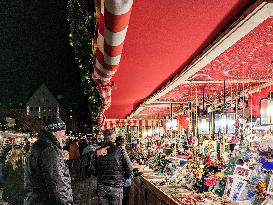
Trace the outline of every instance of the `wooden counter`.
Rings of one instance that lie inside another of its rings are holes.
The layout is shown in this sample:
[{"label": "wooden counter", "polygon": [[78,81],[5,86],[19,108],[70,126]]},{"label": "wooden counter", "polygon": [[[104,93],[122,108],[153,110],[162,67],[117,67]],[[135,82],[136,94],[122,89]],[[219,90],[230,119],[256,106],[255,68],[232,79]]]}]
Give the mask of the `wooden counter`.
[{"label": "wooden counter", "polygon": [[146,179],[145,178],[145,177],[140,176],[138,177],[137,177],[132,180],[132,184],[129,193],[129,205],[178,205],[178,203],[176,202],[166,194]]}]

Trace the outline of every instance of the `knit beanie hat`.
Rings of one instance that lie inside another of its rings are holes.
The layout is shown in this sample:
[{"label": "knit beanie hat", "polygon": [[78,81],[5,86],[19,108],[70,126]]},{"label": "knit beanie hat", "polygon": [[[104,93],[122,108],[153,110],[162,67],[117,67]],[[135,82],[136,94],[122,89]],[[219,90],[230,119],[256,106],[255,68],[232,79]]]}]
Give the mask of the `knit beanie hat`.
[{"label": "knit beanie hat", "polygon": [[55,132],[63,130],[66,130],[66,126],[64,122],[58,117],[51,117],[53,118],[48,118],[48,119],[44,121],[41,129],[42,129],[49,132]]}]

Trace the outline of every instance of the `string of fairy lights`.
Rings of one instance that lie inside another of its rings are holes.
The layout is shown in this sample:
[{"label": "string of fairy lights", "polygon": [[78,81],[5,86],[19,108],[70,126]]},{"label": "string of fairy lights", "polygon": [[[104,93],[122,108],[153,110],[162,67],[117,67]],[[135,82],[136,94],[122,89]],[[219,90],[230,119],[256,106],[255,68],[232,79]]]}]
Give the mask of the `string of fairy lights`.
[{"label": "string of fairy lights", "polygon": [[69,44],[74,48],[75,60],[77,61],[81,74],[81,81],[84,91],[84,92],[88,99],[88,104],[91,116],[94,131],[99,129],[97,129],[98,121],[98,116],[102,103],[102,101],[96,82],[92,79],[93,67],[95,63],[96,35],[96,9],[93,1],[83,0],[69,0],[67,8],[68,12],[68,21],[70,25]]}]

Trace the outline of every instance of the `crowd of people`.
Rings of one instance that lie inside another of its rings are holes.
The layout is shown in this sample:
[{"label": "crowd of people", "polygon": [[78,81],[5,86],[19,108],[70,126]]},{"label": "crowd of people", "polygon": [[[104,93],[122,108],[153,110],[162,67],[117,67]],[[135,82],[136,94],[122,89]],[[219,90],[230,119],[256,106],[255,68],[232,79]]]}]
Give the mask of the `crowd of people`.
[{"label": "crowd of people", "polygon": [[74,205],[73,195],[73,191],[71,187],[71,180],[90,177],[92,175],[97,177],[97,192],[100,205],[105,205],[111,204],[116,205],[127,205],[128,190],[130,186],[132,177],[134,176],[132,163],[125,148],[126,142],[121,136],[116,137],[114,130],[104,130],[104,141],[98,142],[96,138],[92,138],[88,140],[85,138],[80,138],[68,139],[66,133],[66,124],[59,118],[51,118],[44,122],[38,135],[36,141],[32,144],[26,139],[23,144],[17,145],[12,145],[8,144],[3,147],[0,167],[2,175],[0,181],[3,188],[3,199],[13,205]]}]

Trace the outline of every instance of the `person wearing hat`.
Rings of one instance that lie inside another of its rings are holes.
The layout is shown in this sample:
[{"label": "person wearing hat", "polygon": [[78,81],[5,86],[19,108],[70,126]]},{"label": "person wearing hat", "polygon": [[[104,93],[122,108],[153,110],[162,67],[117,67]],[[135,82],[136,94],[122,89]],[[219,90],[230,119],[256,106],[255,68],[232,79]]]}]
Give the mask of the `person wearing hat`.
[{"label": "person wearing hat", "polygon": [[74,205],[71,186],[71,180],[62,150],[63,142],[67,138],[65,134],[66,126],[64,122],[59,117],[47,119],[42,126],[36,142],[32,146],[30,150],[29,155],[26,160],[25,173],[25,188],[27,195],[23,205]]}]

